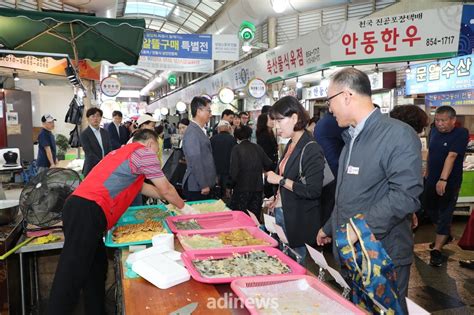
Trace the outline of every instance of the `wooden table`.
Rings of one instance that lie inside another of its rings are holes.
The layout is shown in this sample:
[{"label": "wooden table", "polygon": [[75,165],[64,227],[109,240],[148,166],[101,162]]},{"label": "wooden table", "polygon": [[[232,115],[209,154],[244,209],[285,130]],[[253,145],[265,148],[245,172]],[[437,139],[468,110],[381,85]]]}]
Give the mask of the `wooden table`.
[{"label": "wooden table", "polygon": [[[241,303],[236,303],[236,296],[232,291],[229,284],[223,284],[215,285],[200,283],[191,278],[190,280],[165,290],[160,289],[142,278],[132,279],[125,278],[123,271],[123,265],[129,253],[128,250],[117,250],[116,257],[116,266],[115,270],[119,289],[119,295],[117,298],[117,305],[121,300],[123,309],[120,313],[127,314],[168,314],[193,302],[198,302],[198,305],[193,314],[237,314],[250,314]],[[225,308],[224,302],[230,300],[234,302],[233,308]],[[179,242],[175,237],[175,250],[179,251],[183,251]],[[212,309],[212,303],[218,307]]]}]

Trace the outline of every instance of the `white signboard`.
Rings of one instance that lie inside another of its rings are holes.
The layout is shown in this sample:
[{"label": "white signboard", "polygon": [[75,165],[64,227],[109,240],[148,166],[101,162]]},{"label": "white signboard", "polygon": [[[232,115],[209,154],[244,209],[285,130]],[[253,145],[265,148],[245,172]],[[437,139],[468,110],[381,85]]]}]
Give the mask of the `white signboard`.
[{"label": "white signboard", "polygon": [[159,70],[179,71],[184,72],[189,72],[212,73],[214,70],[214,64],[213,60],[209,59],[198,59],[176,58],[170,58],[146,56],[140,56],[138,63],[138,67],[154,71]]},{"label": "white signboard", "polygon": [[228,88],[222,88],[219,92],[218,97],[221,103],[227,104],[231,103],[234,99],[235,95],[232,89]]},{"label": "white signboard", "polygon": [[100,85],[102,93],[107,96],[109,97],[113,97],[119,94],[121,87],[120,81],[117,78],[113,77],[107,77],[102,80]]},{"label": "white signboard", "polygon": [[417,59],[428,59],[422,55],[443,54],[447,57],[455,55],[458,50],[462,4],[434,9],[400,14],[391,16],[367,18],[359,20],[348,20],[335,36],[336,40],[331,46],[331,63],[350,64],[355,60],[380,59],[380,61],[397,61],[392,58],[399,58],[403,56],[411,56]]},{"label": "white signboard", "polygon": [[251,80],[250,81],[248,85],[248,91],[251,96],[255,98],[261,98],[266,95],[266,85],[264,81],[256,78]]},{"label": "white signboard", "polygon": [[239,60],[239,53],[240,45],[239,40],[237,35],[227,34],[221,35],[212,35],[212,59],[217,60]]}]

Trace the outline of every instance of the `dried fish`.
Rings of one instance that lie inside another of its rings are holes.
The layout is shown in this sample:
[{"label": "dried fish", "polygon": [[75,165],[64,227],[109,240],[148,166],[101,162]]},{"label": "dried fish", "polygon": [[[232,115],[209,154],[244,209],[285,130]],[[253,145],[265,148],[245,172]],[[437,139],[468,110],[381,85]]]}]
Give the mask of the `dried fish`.
[{"label": "dried fish", "polygon": [[193,260],[193,264],[203,277],[212,278],[242,277],[262,275],[285,274],[291,272],[290,268],[278,258],[273,256],[269,256],[266,252],[259,250],[255,251],[251,251],[242,255],[236,254],[231,257],[220,259],[211,258],[202,260]]},{"label": "dried fish", "polygon": [[178,230],[198,230],[202,229],[202,228],[195,219],[189,219],[191,220],[179,221],[174,222],[175,225]]}]

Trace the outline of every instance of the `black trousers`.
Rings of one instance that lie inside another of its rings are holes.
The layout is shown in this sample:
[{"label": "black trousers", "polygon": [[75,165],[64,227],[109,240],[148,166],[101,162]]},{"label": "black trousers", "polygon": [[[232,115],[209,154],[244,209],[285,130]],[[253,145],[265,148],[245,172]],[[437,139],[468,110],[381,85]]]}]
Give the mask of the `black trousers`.
[{"label": "black trousers", "polygon": [[263,199],[263,191],[257,192],[242,192],[234,191],[231,199],[230,206],[231,210],[239,210],[244,211],[248,210],[254,213],[256,217],[260,220],[261,211]]},{"label": "black trousers", "polygon": [[105,284],[107,269],[107,258],[103,239],[103,234],[106,229],[106,218],[101,208],[94,202],[72,195],[66,202],[63,209],[63,227],[65,240],[54,279],[49,299],[48,314],[72,314],[78,301],[81,289],[84,295],[86,314],[105,314]]},{"label": "black trousers", "polygon": [[188,187],[186,182],[183,188],[183,191],[186,201],[195,201],[212,199],[212,195],[211,194],[205,195],[201,194],[201,191],[190,191],[189,192]]}]

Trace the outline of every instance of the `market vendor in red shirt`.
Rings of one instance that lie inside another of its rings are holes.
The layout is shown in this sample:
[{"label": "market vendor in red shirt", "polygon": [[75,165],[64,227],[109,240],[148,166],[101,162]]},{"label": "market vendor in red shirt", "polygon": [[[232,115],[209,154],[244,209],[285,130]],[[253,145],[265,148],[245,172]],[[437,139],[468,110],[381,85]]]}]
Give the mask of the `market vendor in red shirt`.
[{"label": "market vendor in red shirt", "polygon": [[[179,196],[175,189],[168,181],[162,171],[157,157],[158,145],[156,132],[145,129],[139,131],[134,135],[132,143],[111,152],[94,167],[88,175],[67,200],[64,206],[62,215],[65,240],[50,294],[48,314],[72,314],[78,300],[80,291],[83,290],[86,314],[105,314],[105,283],[107,268],[107,258],[103,238],[105,232],[113,227],[132,202],[139,192],[153,198],[163,198],[185,212],[191,210]],[[144,183],[145,178],[150,180],[152,184]]]}]

